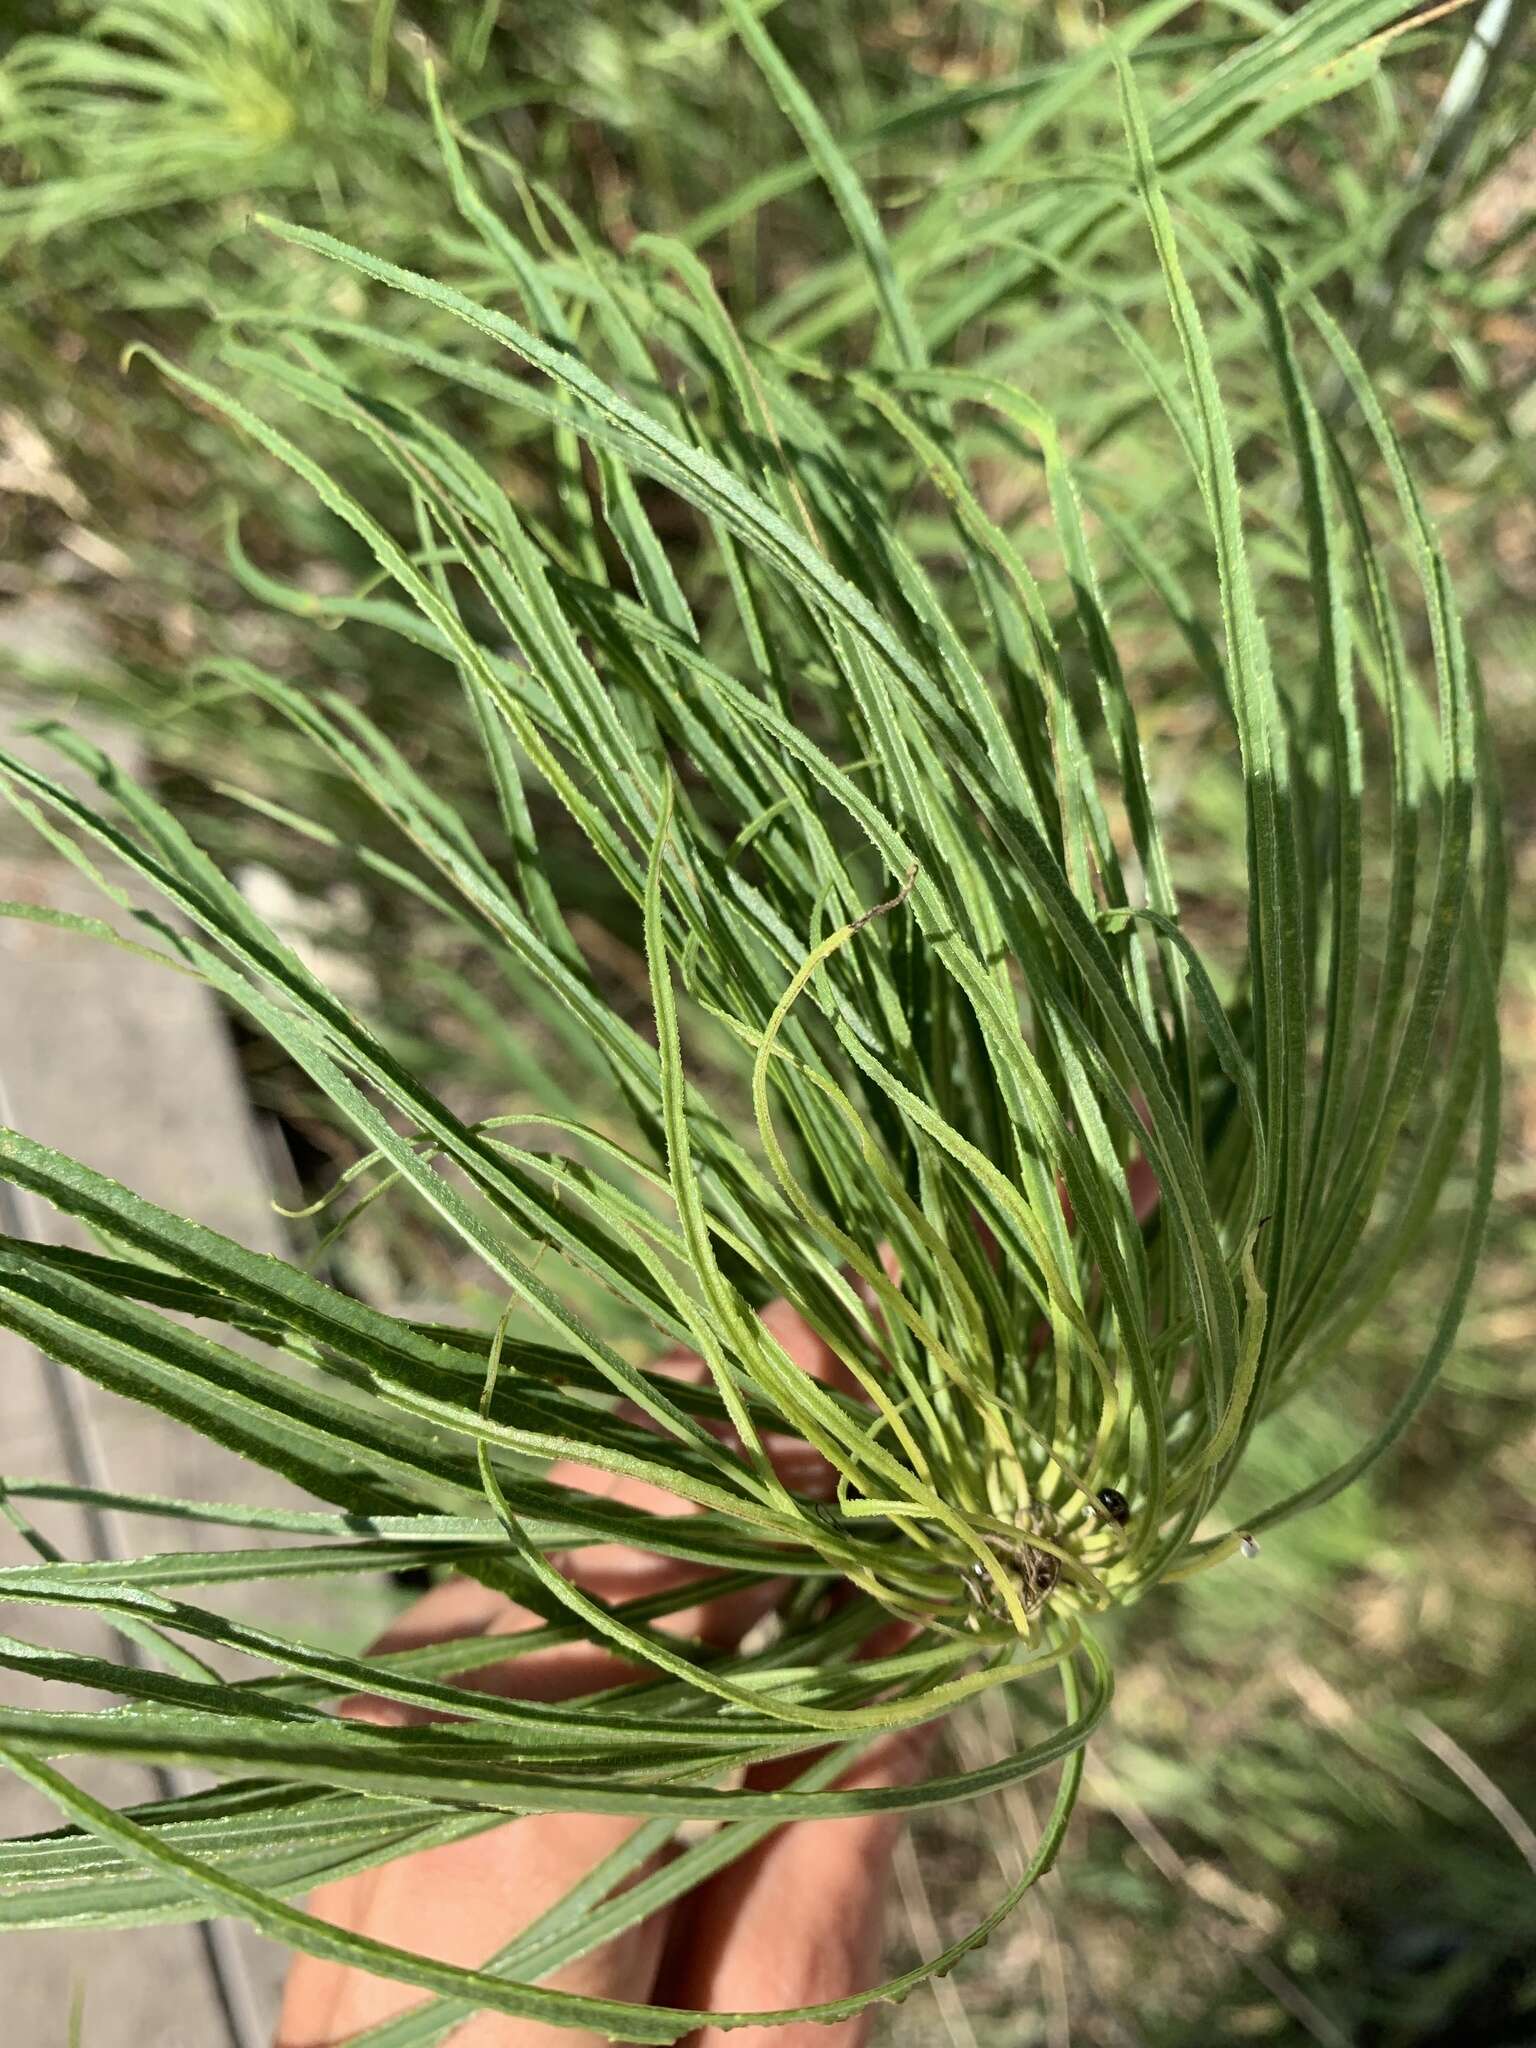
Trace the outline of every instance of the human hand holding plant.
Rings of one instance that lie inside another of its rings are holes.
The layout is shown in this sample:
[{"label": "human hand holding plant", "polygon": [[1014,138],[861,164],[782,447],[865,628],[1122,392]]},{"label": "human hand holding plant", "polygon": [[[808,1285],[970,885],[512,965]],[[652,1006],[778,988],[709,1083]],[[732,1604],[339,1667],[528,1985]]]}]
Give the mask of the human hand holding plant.
[{"label": "human hand holding plant", "polygon": [[[788,2010],[848,1998],[877,1981],[893,1851],[904,1816],[888,1810],[836,1820],[792,1822],[692,1892],[554,1975],[560,1987],[612,1999],[714,2011]],[[320,1918],[474,1967],[564,1897],[634,1833],[634,1822],[602,1815],[561,1813],[530,1816],[486,1835],[428,1850],[321,1889],[310,1902]],[[418,2002],[401,1984],[301,1955],[290,1972],[276,2048],[332,2048]],[[452,1638],[516,1634],[538,1625],[530,1610],[466,1578],[437,1585],[386,1631],[369,1654],[405,1650]],[[512,1696],[551,1701],[597,1693],[642,1675],[622,1658],[587,1642],[460,1674],[463,1683]],[[572,1582],[612,1607],[699,1581],[700,1567],[624,1544],[578,1551],[559,1561]],[[658,1625],[685,1639],[728,1652],[771,1610],[787,1583],[769,1581],[668,1614]],[[922,1775],[937,1723],[882,1737],[836,1782],[843,1791],[912,1784]],[[824,1385],[857,1391],[845,1364],[790,1304],[778,1300],[761,1317],[794,1364]],[[687,1504],[658,1487],[567,1460],[550,1469],[550,1481],[663,1516],[687,1511]],[[855,2048],[869,2036],[869,2009],[839,2022],[802,2021],[734,2032],[739,2041],[772,2040],[778,2048]],[[834,1469],[803,1441],[777,1435],[765,1445],[781,1479],[800,1496],[824,1500],[836,1493]],[[559,2048],[569,2029],[483,2014],[462,2032],[458,2048]],[[1156,1182],[1144,1160],[1135,1160],[1128,1176],[1135,1214],[1144,1221],[1157,1205]],[[420,1711],[370,1699],[353,1705],[356,1714],[397,1725],[424,1718]],[[707,1377],[701,1359],[679,1351],[657,1370],[698,1384]],[[780,1761],[749,1769],[747,1783],[771,1791],[794,1774]],[[876,1630],[867,1647],[872,1655],[899,1646],[913,1631],[899,1621]],[[704,2048],[725,2036],[706,2024],[685,2047]],[[882,1266],[894,1283],[900,1272],[887,1249]]]},{"label": "human hand holding plant", "polygon": [[[615,2000],[725,2011],[790,2009],[848,1997],[877,1979],[892,1853],[903,1816],[887,1811],[834,1820],[791,1822],[698,1888],[554,1975],[560,1987]],[[318,1916],[358,1932],[474,1967],[563,1898],[635,1832],[635,1820],[598,1814],[551,1813],[527,1816],[485,1835],[430,1849],[325,1887],[310,1902]],[[333,2048],[418,2002],[401,1984],[302,1955],[289,1973],[277,2048]],[[506,1597],[459,1576],[435,1587],[390,1627],[370,1655],[482,1633],[489,1639],[534,1628],[538,1617]],[[463,1675],[462,1682],[511,1696],[552,1701],[600,1692],[640,1675],[616,1654],[582,1642]],[[700,1567],[622,1544],[577,1551],[561,1566],[586,1592],[611,1605],[643,1598],[698,1580]],[[712,1649],[733,1650],[784,1589],[769,1582],[665,1616],[660,1627]],[[921,1775],[934,1729],[928,1725],[881,1738],[837,1784],[847,1790],[911,1784]],[[653,1485],[567,1461],[549,1472],[551,1481],[664,1516],[687,1506]],[[833,1386],[848,1379],[835,1355],[788,1303],[771,1304],[762,1317],[797,1366]],[[460,2048],[542,2048],[589,2038],[540,2021],[481,2014],[456,2036]],[[853,2048],[868,2035],[868,2012],[831,2025],[805,2022],[735,2032],[733,2040]],[[799,1493],[824,1499],[833,1492],[833,1470],[805,1444],[781,1437],[768,1445],[781,1477]],[[397,1725],[424,1718],[420,1711],[370,1699],[352,1708],[360,1716]],[[747,1782],[770,1791],[794,1773],[781,1762],[750,1769]],[[698,1379],[701,1362],[679,1353],[661,1369]],[[875,1651],[908,1632],[899,1622],[880,1631]],[[689,2039],[698,2048],[725,2038],[708,2025]]]}]

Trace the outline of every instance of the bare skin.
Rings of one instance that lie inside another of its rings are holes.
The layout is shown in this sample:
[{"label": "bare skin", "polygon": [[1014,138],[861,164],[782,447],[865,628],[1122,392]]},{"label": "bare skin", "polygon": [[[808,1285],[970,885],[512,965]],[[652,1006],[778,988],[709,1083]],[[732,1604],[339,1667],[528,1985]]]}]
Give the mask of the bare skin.
[{"label": "bare skin", "polygon": [[[780,2010],[841,1999],[877,1982],[900,1815],[876,1814],[787,1825],[687,1898],[546,1980],[556,1986],[631,2002],[720,2011]],[[620,1843],[636,1823],[595,1814],[526,1817],[471,1840],[409,1857],[318,1891],[311,1910],[339,1925],[462,1965],[480,1965]],[[338,2048],[350,2035],[419,2001],[410,1987],[302,1956],[291,1969],[275,2048]],[[530,1613],[468,1581],[438,1587],[398,1622],[377,1647],[397,1648],[483,1629],[489,1637],[533,1626]],[[490,1690],[549,1700],[576,1696],[633,1674],[611,1653],[583,1648],[542,1652],[465,1678]],[[699,1577],[696,1568],[618,1545],[577,1552],[562,1565],[573,1581],[610,1601],[634,1598]],[[826,2026],[813,2022],[725,2031],[705,2026],[688,2036],[687,2048],[860,2048],[874,2022],[868,2014]],[[710,1643],[732,1645],[773,1604],[781,1589],[771,1585],[682,1611],[659,1625]],[[923,1776],[934,1730],[905,1731],[874,1746],[840,1783],[847,1788],[913,1784]],[[453,2048],[582,2048],[600,2036],[482,2013],[453,2036]],[[762,1319],[801,1369],[843,1391],[853,1391],[852,1378],[788,1303],[775,1302]],[[554,1481],[666,1514],[688,1513],[688,1504],[645,1485],[569,1463],[551,1468]],[[807,1495],[830,1496],[833,1475],[808,1445],[784,1438],[767,1446],[786,1484]],[[1149,1165],[1138,1158],[1128,1171],[1137,1220],[1151,1214],[1159,1194]],[[781,1763],[749,1772],[747,1783],[768,1789],[794,1773]],[[418,1718],[410,1710],[373,1700],[353,1707],[377,1719]],[[667,1363],[678,1374],[701,1375],[700,1361],[680,1353]],[[888,1250],[881,1254],[893,1279],[899,1271]],[[889,1649],[899,1630],[868,1648]]]},{"label": "bare skin", "polygon": [[[872,1815],[789,1824],[686,1898],[549,1977],[551,1985],[608,1998],[701,2010],[771,2010],[841,1999],[877,1981],[899,1815]],[[548,1814],[522,1818],[474,1838],[409,1856],[317,1891],[310,1910],[334,1924],[459,1965],[479,1966],[621,1843],[637,1822],[612,1815]],[[421,2000],[414,1987],[300,1955],[288,1978],[275,2048],[330,2048]],[[451,1581],[433,1590],[390,1629],[376,1648],[397,1649],[481,1630],[489,1637],[533,1627],[533,1614],[469,1581]],[[587,1646],[546,1651],[481,1670],[464,1681],[496,1692],[550,1701],[577,1696],[634,1674],[619,1657]],[[562,1564],[573,1581],[608,1601],[634,1598],[702,1576],[696,1567],[619,1546],[577,1552]],[[717,1645],[734,1643],[772,1603],[780,1589],[768,1586],[689,1608],[660,1625]],[[453,2035],[454,2048],[584,2048],[601,2036],[482,2012]],[[881,1741],[840,1783],[859,1787],[913,1783],[923,1774],[931,1731],[922,1728]],[[810,2023],[733,2030],[734,2048],[855,2048],[867,2039],[869,2020],[863,2016],[828,2026]],[[569,1463],[551,1470],[553,1481],[666,1514],[688,1512],[687,1504],[644,1485]],[[780,1302],[764,1318],[796,1363],[818,1378],[842,1384],[838,1363],[795,1313]],[[828,1493],[832,1475],[805,1445],[786,1441],[771,1448],[782,1476],[802,1493]],[[347,1709],[378,1721],[423,1719],[410,1708],[370,1699]],[[769,1788],[804,1766],[755,1769],[747,1782]],[[722,2048],[725,2033],[707,2026],[689,2036],[686,2048]],[[678,1356],[675,1371],[697,1371],[697,1362]]]}]

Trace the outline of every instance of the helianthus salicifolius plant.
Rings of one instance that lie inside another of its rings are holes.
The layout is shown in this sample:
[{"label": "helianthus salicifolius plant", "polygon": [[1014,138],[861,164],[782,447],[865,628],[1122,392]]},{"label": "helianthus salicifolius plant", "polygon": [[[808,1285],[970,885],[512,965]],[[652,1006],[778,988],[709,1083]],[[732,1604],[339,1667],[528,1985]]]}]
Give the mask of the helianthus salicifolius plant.
[{"label": "helianthus salicifolius plant", "polygon": [[[0,1919],[15,1927],[235,1914],[300,1949],[360,1964],[432,1994],[368,2040],[428,2044],[477,2007],[667,2043],[697,2016],[549,1990],[539,1979],[719,1870],[782,1819],[969,1801],[1049,1770],[1055,1801],[1032,1857],[980,1927],[902,1978],[818,2015],[898,1995],[984,1938],[1055,1856],[1111,1685],[1099,1618],[1212,1566],[1348,1484],[1404,1431],[1445,1357],[1475,1268],[1497,1132],[1498,839],[1475,683],[1442,558],[1384,410],[1329,312],[1190,196],[1176,219],[1162,177],[1189,135],[1149,121],[1116,46],[1126,149],[1069,232],[1027,247],[1144,391],[1081,447],[1054,408],[955,336],[949,272],[898,261],[864,190],[746,0],[728,13],[839,206],[857,259],[845,323],[820,347],[731,321],[713,273],[686,243],[642,235],[618,260],[527,184],[504,212],[439,109],[445,171],[483,261],[472,293],[280,221],[258,228],[349,283],[338,313],[233,317],[221,352],[243,383],[346,433],[399,480],[393,525],[228,386],[157,356],[153,368],[292,472],[364,558],[350,590],[286,588],[233,547],[235,569],[270,602],[438,657],[444,698],[478,730],[502,829],[482,844],[363,700],[225,659],[204,685],[252,695],[372,801],[399,844],[363,857],[558,1031],[605,1106],[458,1114],[258,916],[156,796],[62,729],[68,778],[4,757],[5,792],[119,907],[91,929],[199,977],[305,1075],[359,1145],[337,1200],[419,1204],[505,1306],[481,1330],[408,1320],[164,1209],[15,1133],[4,1136],[4,1173],[97,1234],[99,1253],[8,1240],[0,1251],[0,1319],[58,1361],[285,1475],[324,1505],[293,1512],[180,1502],[187,1522],[285,1532],[283,1548],[7,1568],[0,1595],[19,1606],[87,1606],[149,1645],[130,1666],[0,1642],[6,1667],[105,1686],[130,1704],[107,1715],[0,1709],[0,1754],[71,1826],[0,1850]],[[544,1617],[508,1654],[577,1638],[619,1649],[644,1676],[607,1694],[546,1706],[454,1683],[485,1658],[478,1640],[370,1656],[324,1651],[198,1602],[198,1585],[273,1568],[324,1573],[452,1565]],[[643,1824],[591,1883],[473,1971],[328,1928],[294,1903],[312,1883],[540,1810],[630,1814]],[[1349,1372],[1349,1336],[1421,1246],[1453,1168],[1472,1161],[1443,1311],[1354,1457],[1235,1524],[1222,1501],[1247,1445],[1302,1385]],[[1184,824],[1162,790],[1156,699],[1137,667],[1169,642],[1207,713],[1200,774],[1238,795],[1229,827],[1247,887],[1227,921],[1182,876]],[[577,1589],[550,1558],[616,1540],[693,1562],[722,1589],[784,1582],[772,1623],[723,1656],[656,1627],[698,1584],[622,1609]],[[1021,1704],[1018,1749],[915,1787],[836,1789],[860,1746],[1006,1685]],[[1240,462],[1205,323],[1211,286],[1257,337],[1272,411]],[[121,1813],[79,1790],[66,1765],[87,1754],[199,1764],[220,1788]],[[649,982],[643,1014],[604,982],[549,852],[629,916]],[[436,415],[464,396],[550,448],[548,492],[517,491]],[[1073,268],[1113,214],[1149,240],[1160,296],[1128,309]],[[1170,528],[1121,486],[1120,446],[1155,444],[1195,484]],[[555,1458],[657,1485],[693,1512],[661,1517],[549,1482]],[[844,1369],[838,1386],[801,1373],[758,1315],[787,1299]],[[334,1711],[357,1690],[447,1715],[424,1728],[368,1728]],[[770,1453],[787,1436],[814,1447],[834,1481],[813,1498]],[[806,1757],[785,1791],[742,1785],[746,1765]],[[669,1346],[703,1361],[697,1382],[652,1369]],[[10,1512],[69,1488],[8,1478]],[[908,1630],[886,1656],[860,1650],[891,1616]],[[251,1660],[238,1682],[208,1667],[212,1645]]]}]

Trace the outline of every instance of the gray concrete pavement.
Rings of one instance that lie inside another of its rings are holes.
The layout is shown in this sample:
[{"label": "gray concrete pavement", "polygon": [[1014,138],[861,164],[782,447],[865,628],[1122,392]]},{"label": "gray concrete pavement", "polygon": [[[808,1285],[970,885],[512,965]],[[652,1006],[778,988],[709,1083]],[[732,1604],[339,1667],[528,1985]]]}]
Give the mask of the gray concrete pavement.
[{"label": "gray concrete pavement", "polygon": [[[258,1139],[222,1016],[198,984],[59,929],[0,918],[0,1107],[4,1121],[261,1250],[284,1248]],[[184,1926],[117,1932],[48,1932],[0,1938],[0,2036],[10,2048],[66,2048],[73,2002],[83,1997],[82,2048],[261,2048],[269,2036],[284,1959],[248,1931]],[[262,1503],[298,1502],[284,1483],[135,1404],[91,1386],[0,1331],[0,1470],[166,1494]],[[7,812],[0,811],[0,898],[116,918],[97,890]],[[134,1554],[186,1542],[186,1525],[39,1507],[37,1522],[66,1555]],[[80,621],[28,605],[0,613],[0,732],[18,727],[27,709],[6,652],[57,657],[80,644]],[[100,1622],[0,1609],[0,1628],[25,1638],[120,1656],[123,1647]],[[0,1835],[56,1825],[58,1816],[26,1788],[0,1776]],[[117,1802],[157,1797],[165,1790],[146,1770],[81,1766],[80,1782]],[[3,1225],[57,1242],[85,1242],[76,1225],[9,1189],[13,1214]],[[256,1589],[236,1603],[296,1627],[321,1625],[322,1594],[284,1589],[279,1608]],[[43,1686],[0,1672],[0,1699],[36,1704]],[[30,1556],[20,1535],[0,1524],[0,1561]],[[49,1685],[51,1706],[103,1703]],[[132,751],[105,727],[92,734],[122,759]],[[206,1530],[199,1542],[251,1541],[247,1533]]]}]

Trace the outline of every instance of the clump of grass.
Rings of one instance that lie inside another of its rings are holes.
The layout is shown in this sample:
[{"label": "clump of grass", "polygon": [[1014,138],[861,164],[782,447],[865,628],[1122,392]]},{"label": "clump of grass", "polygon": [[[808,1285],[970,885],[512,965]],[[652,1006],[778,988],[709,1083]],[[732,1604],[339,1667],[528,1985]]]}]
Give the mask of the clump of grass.
[{"label": "clump of grass", "polygon": [[334,62],[337,37],[330,11],[306,9],[285,0],[243,0],[232,6],[135,0],[131,7],[77,8],[77,32],[23,36],[8,53],[0,78],[4,141],[30,169],[0,195],[0,219],[14,233],[38,240],[130,213],[145,213],[176,202],[207,204],[231,193],[284,188],[314,178],[326,152],[344,146],[366,103],[345,93],[349,72]]},{"label": "clump of grass", "polygon": [[[1503,880],[1478,691],[1439,547],[1387,418],[1344,335],[1315,298],[1203,211],[1192,244],[1262,344],[1285,438],[1240,472],[1206,318],[1159,168],[1216,106],[1154,131],[1113,42],[1131,174],[1164,308],[1141,324],[1073,281],[1073,238],[1104,225],[1092,192],[1029,252],[1117,342],[1145,400],[1081,452],[1047,407],[988,363],[938,360],[965,307],[913,287],[851,166],[745,0],[727,8],[848,225],[844,320],[870,323],[862,358],[739,330],[687,244],[642,236],[619,267],[529,189],[529,243],[487,206],[447,121],[437,131],[465,228],[516,286],[521,317],[309,227],[267,224],[297,263],[356,279],[365,310],[233,320],[223,358],[285,418],[314,416],[396,480],[398,526],[226,384],[154,354],[159,371],[299,479],[372,558],[355,590],[293,592],[246,566],[268,599],[426,651],[479,734],[501,830],[488,850],[360,702],[222,658],[209,680],[260,699],[399,834],[387,879],[520,980],[611,1081],[616,1115],[465,1119],[267,928],[168,810],[80,740],[54,735],[100,797],[3,756],[6,793],[108,888],[131,918],[116,934],[199,976],[303,1071],[364,1148],[344,1190],[420,1203],[506,1299],[490,1334],[388,1316],[9,1133],[4,1171],[102,1235],[110,1256],[10,1242],[0,1254],[0,1318],[63,1362],[294,1478],[328,1508],[295,1515],[182,1503],[187,1517],[313,1537],[316,1570],[453,1563],[631,1658],[653,1678],[632,1700],[532,1709],[454,1685],[484,1649],[452,1644],[424,1659],[330,1655],[177,1597],[207,1572],[200,1554],[0,1573],[6,1598],[131,1616],[167,1645],[168,1672],[73,1659],[69,1670],[135,1701],[126,1718],[0,1711],[0,1754],[84,1832],[5,1851],[11,1924],[220,1912],[435,1993],[391,2039],[440,2039],[467,2005],[670,2042],[697,2016],[576,1997],[527,1981],[652,1910],[785,1816],[942,1806],[1061,1767],[1039,1850],[969,1936],[835,2013],[904,1991],[982,1940],[1055,1856],[1111,1685],[1094,1618],[1214,1565],[1356,1479],[1413,1419],[1454,1336],[1485,1222],[1498,1124],[1495,1016]],[[367,1946],[286,1902],[308,1882],[527,1810],[636,1814],[636,1857],[700,1816],[723,1825],[591,1914],[572,1904],[479,1972]],[[1348,1339],[1420,1249],[1453,1166],[1471,1150],[1470,1191],[1442,1307],[1377,1434],[1233,1527],[1221,1505],[1250,1441],[1298,1389],[1349,1371]],[[1209,775],[1238,794],[1246,927],[1198,942],[1135,668],[1144,632],[1178,635],[1212,707]],[[728,1662],[705,1661],[564,1580],[549,1554],[615,1538],[696,1561],[735,1583],[794,1582],[769,1640]],[[1000,1687],[1026,1685],[1058,1718],[1009,1754],[909,1789],[827,1790],[858,1745]],[[572,930],[581,887],[551,888],[550,817],[637,923],[649,980],[649,1029],[611,1004]],[[228,1793],[114,1814],[43,1759],[64,1752],[192,1759],[233,1782]],[[1162,437],[1191,472],[1200,529],[1173,560],[1116,502],[1120,438]],[[443,420],[459,393],[548,437],[557,489],[530,507]],[[357,1688],[461,1715],[431,1748],[353,1732],[323,1707]],[[544,1461],[568,1457],[658,1485],[697,1512],[658,1518],[550,1485]],[[787,1297],[846,1369],[857,1397],[806,1379],[755,1313]],[[765,1445],[785,1433],[814,1446],[837,1478],[830,1505],[788,1486]],[[1031,479],[1029,532],[1000,521],[976,478],[1000,458]],[[787,1792],[726,1789],[739,1766],[829,1744]],[[181,1637],[242,1651],[271,1669],[236,1691],[186,1652]],[[647,1366],[663,1343],[696,1351],[708,1377],[692,1387]],[[1314,398],[1318,361],[1353,397],[1347,439]],[[858,1646],[890,1614],[915,1631],[899,1652],[861,1661]],[[664,509],[694,534],[684,573],[658,531]],[[247,1356],[171,1312],[254,1339]],[[327,1845],[303,1851],[294,1825],[320,1813]],[[46,1671],[46,1654],[7,1644],[0,1662]],[[7,1482],[13,1503],[68,1490]]]}]

